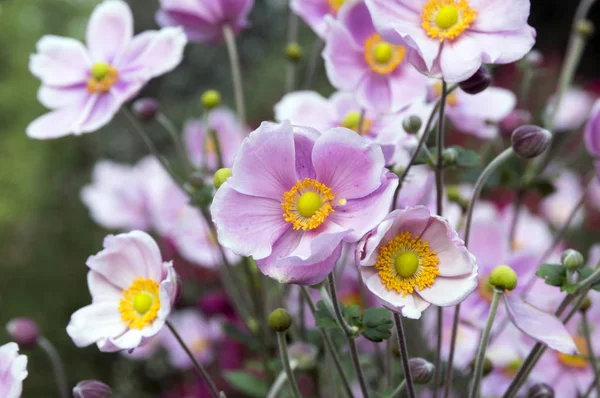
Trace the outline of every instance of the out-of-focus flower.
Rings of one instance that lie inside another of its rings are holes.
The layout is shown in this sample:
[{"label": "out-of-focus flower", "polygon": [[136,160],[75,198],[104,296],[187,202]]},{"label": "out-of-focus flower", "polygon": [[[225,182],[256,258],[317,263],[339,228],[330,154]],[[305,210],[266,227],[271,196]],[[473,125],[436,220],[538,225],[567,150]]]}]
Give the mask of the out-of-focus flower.
[{"label": "out-of-focus flower", "polygon": [[263,273],[283,283],[312,284],[320,282],[333,268],[336,260],[341,256],[342,241],[357,241],[388,213],[398,178],[384,168],[384,157],[380,147],[367,141],[350,130],[343,128],[330,129],[322,134],[313,129],[293,127],[288,121],[280,124],[264,123],[244,140],[232,167],[232,176],[217,191],[211,207],[212,216],[217,228],[219,242],[239,255],[252,255]]},{"label": "out-of-focus flower", "polygon": [[26,349],[35,347],[41,334],[37,323],[33,319],[24,317],[18,317],[10,320],[6,325],[6,329],[11,338],[21,347]]},{"label": "out-of-focus flower", "polygon": [[[554,181],[555,192],[543,199],[540,205],[541,211],[544,216],[554,227],[559,228],[565,225],[572,212],[578,204],[583,193],[583,188],[579,177],[576,173],[567,169],[563,169],[557,172],[557,177]],[[575,227],[583,223],[584,209],[579,209],[571,221],[570,227]]]},{"label": "out-of-focus flower", "polygon": [[148,122],[153,120],[156,116],[160,109],[160,105],[158,101],[154,98],[149,97],[145,97],[139,99],[134,102],[132,106],[132,110],[135,116],[140,120],[144,122]]},{"label": "out-of-focus flower", "polygon": [[45,36],[37,43],[37,53],[31,56],[29,65],[30,71],[43,82],[37,96],[39,101],[51,111],[32,122],[27,128],[27,136],[39,139],[53,139],[71,134],[78,135],[95,131],[108,123],[124,103],[136,95],[150,79],[166,73],[175,68],[181,61],[186,40],[184,33],[180,28],[169,28],[158,31],[148,31],[133,38],[133,19],[131,8],[122,0],[108,0],[99,4],[94,11],[87,28],[86,47],[74,39],[55,36]]},{"label": "out-of-focus flower", "polygon": [[223,28],[228,25],[236,35],[248,25],[247,17],[254,4],[254,0],[160,0],[160,8],[155,16],[159,26],[182,26],[190,42],[202,42],[210,44],[218,44],[224,40]]},{"label": "out-of-focus flower", "polygon": [[419,318],[422,312],[432,304],[440,306],[454,305],[464,300],[477,286],[477,267],[474,256],[466,249],[463,242],[445,219],[432,215],[426,207],[421,206],[392,212],[373,230],[362,239],[357,250],[357,261],[364,282],[370,291],[376,295],[384,306],[409,318]]},{"label": "out-of-focus flower", "polygon": [[88,276],[88,284],[92,297],[92,303],[74,313],[67,328],[67,332],[77,346],[82,347],[95,343],[101,351],[116,351],[135,348],[144,345],[160,331],[171,310],[176,294],[176,274],[171,262],[163,262],[156,242],[147,234],[141,231],[134,231],[124,234],[107,236],[104,241],[104,249],[88,259],[86,263],[90,269]]},{"label": "out-of-focus flower", "polygon": [[316,361],[318,353],[318,349],[314,345],[300,342],[293,344],[289,346],[288,350],[290,361],[295,361],[297,365],[300,370],[307,370],[312,368],[316,365]]},{"label": "out-of-focus flower", "polygon": [[1,346],[0,347],[0,396],[6,398],[17,398],[21,397],[23,380],[28,376],[27,367],[27,356],[19,354],[19,347],[15,342],[10,342]]},{"label": "out-of-focus flower", "polygon": [[291,0],[290,6],[293,11],[304,20],[319,37],[324,38],[328,30],[328,25],[326,20],[328,16],[336,17],[341,10],[346,0]]},{"label": "out-of-focus flower", "polygon": [[223,160],[223,167],[231,167],[237,150],[242,140],[247,134],[246,128],[242,126],[232,111],[225,108],[218,108],[211,111],[208,116],[208,124],[201,120],[193,120],[189,121],[185,124],[183,133],[185,143],[189,158],[194,165],[198,167],[206,167],[209,171],[214,172],[219,169],[217,151],[217,146],[212,136],[209,132],[209,129],[215,131],[219,141],[219,145]]},{"label": "out-of-focus flower", "polygon": [[[471,134],[482,139],[488,139],[496,137],[499,132],[498,123],[508,116],[514,109],[516,105],[516,96],[509,90],[497,87],[490,87],[475,95],[468,94],[458,88],[447,96],[446,103],[446,113],[449,118],[457,129],[465,133]],[[434,81],[428,87],[428,100],[431,101],[438,99],[441,95],[442,86],[439,81]]]},{"label": "out-of-focus flower", "polygon": [[[223,337],[223,333],[219,321],[215,319],[207,320],[199,314],[196,310],[187,309],[171,313],[169,319],[197,360],[203,364],[208,364],[214,360],[216,351],[216,346]],[[170,363],[177,368],[182,369],[187,369],[193,366],[192,361],[175,338],[171,333],[166,333],[161,336],[161,343],[167,350]]]},{"label": "out-of-focus flower", "polygon": [[[561,101],[560,106],[555,116],[554,127],[554,132],[575,130],[581,127],[587,119],[593,106],[594,102],[593,96],[584,90],[579,88],[571,88],[564,93]],[[556,96],[552,96],[549,101],[545,113],[547,119],[556,105]]]},{"label": "out-of-focus flower", "polygon": [[600,158],[600,100],[597,100],[594,105],[590,114],[589,119],[585,127],[585,132],[584,137],[587,151],[591,155],[595,157]]},{"label": "out-of-focus flower", "polygon": [[516,129],[521,126],[530,124],[532,117],[530,112],[526,110],[519,109],[515,109],[509,113],[499,124],[500,129],[503,134],[510,137],[514,131]]},{"label": "out-of-focus flower", "polygon": [[328,19],[330,25],[326,38],[326,44],[323,53],[328,77],[333,86],[340,90],[353,92],[361,108],[383,113],[398,111],[423,93],[427,79],[410,65],[406,48],[402,45],[395,45],[384,41],[374,28],[369,11],[363,1],[356,1],[343,8],[337,20]]},{"label": "out-of-focus flower", "polygon": [[448,82],[454,83],[464,81],[473,75],[483,63],[494,64],[504,64],[516,61],[528,53],[535,43],[535,30],[527,24],[530,8],[530,0],[508,0],[499,2],[490,0],[366,0],[377,30],[385,40],[391,43],[409,46],[412,50],[409,59],[415,66],[425,73],[439,75]]},{"label": "out-of-focus flower", "polygon": [[112,398],[112,389],[106,384],[96,380],[85,380],[79,382],[73,389],[73,398]]}]

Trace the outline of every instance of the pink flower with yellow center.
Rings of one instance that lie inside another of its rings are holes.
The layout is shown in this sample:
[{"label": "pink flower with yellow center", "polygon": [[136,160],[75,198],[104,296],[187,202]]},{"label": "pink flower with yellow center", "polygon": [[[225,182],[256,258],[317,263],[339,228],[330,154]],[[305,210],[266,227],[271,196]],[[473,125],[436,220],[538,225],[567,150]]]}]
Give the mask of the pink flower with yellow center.
[{"label": "pink flower with yellow center", "polygon": [[328,77],[333,86],[342,91],[352,92],[361,107],[376,113],[385,113],[398,111],[423,94],[427,79],[416,70],[408,61],[407,48],[403,45],[392,44],[383,39],[375,30],[368,9],[363,1],[355,1],[342,8],[337,20],[329,18],[330,26],[326,36],[326,45],[323,53]]},{"label": "pink flower with yellow center", "polygon": [[377,30],[386,41],[394,44],[407,46],[411,49],[409,59],[421,72],[433,75],[439,75],[448,82],[454,83],[464,81],[473,75],[480,67],[482,63],[497,64],[505,64],[517,61],[530,51],[535,42],[535,30],[527,24],[530,7],[530,0],[366,0]]},{"label": "pink flower with yellow center", "polygon": [[407,317],[416,319],[420,318],[422,312],[432,304],[440,306],[454,306],[466,298],[476,289],[478,268],[474,257],[466,248],[463,242],[445,219],[431,214],[428,208],[420,206],[391,212],[375,229],[365,236],[359,244],[356,255],[363,281],[369,290],[378,297],[382,305]]},{"label": "pink flower with yellow center", "polygon": [[311,285],[322,281],[332,270],[341,253],[343,241],[356,242],[388,213],[398,178],[384,168],[384,158],[381,148],[346,128],[334,128],[321,133],[310,128],[293,127],[288,121],[280,124],[264,123],[244,140],[232,166],[232,175],[217,191],[211,209],[213,220],[217,228],[219,242],[239,255],[252,256],[263,273],[281,282]]},{"label": "pink flower with yellow center", "polygon": [[88,284],[92,297],[92,303],[74,313],[67,328],[67,332],[77,346],[82,347],[95,343],[101,351],[117,351],[127,349],[133,349],[146,344],[161,330],[170,312],[175,299],[177,287],[176,274],[171,262],[163,262],[158,245],[148,234],[140,231],[134,231],[114,236],[110,235],[105,238],[103,250],[86,261],[90,269],[88,276]]},{"label": "pink flower with yellow center", "polygon": [[186,39],[181,28],[170,28],[157,31],[148,31],[133,37],[133,18],[130,7],[122,0],[107,0],[98,5],[91,16],[87,29],[86,46],[73,39],[54,36],[44,36],[37,44],[37,53],[31,56],[29,66],[31,73],[41,80],[42,85],[38,92],[38,100],[51,111],[32,122],[27,128],[27,136],[42,139],[56,138],[71,134],[78,135],[95,131],[108,123],[123,104],[132,98],[153,78],[169,72],[181,62]]}]

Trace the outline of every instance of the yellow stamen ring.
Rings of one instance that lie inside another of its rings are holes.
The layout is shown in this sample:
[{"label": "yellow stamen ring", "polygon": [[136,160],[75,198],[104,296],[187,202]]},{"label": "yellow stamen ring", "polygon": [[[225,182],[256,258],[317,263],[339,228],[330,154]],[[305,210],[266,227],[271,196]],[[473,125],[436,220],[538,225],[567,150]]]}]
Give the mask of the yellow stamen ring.
[{"label": "yellow stamen ring", "polygon": [[409,293],[413,293],[415,288],[421,290],[431,286],[439,272],[438,266],[439,260],[435,253],[430,250],[429,243],[413,236],[410,232],[404,232],[398,235],[384,246],[381,247],[379,253],[375,266],[384,285],[390,291],[394,290],[399,293],[404,297]]},{"label": "yellow stamen ring", "polygon": [[150,325],[156,318],[160,309],[159,284],[151,279],[145,279],[140,277],[133,282],[128,289],[123,289],[123,298],[120,298],[119,309],[123,323],[131,329],[142,329]]},{"label": "yellow stamen ring", "polygon": [[406,51],[404,46],[394,45],[384,41],[379,34],[374,34],[367,38],[364,45],[365,52],[364,53],[365,59],[371,70],[383,75],[390,74],[401,64],[405,57]]},{"label": "yellow stamen ring", "polygon": [[422,26],[430,38],[438,38],[441,42],[447,39],[454,40],[468,28],[473,22],[477,15],[477,11],[471,8],[467,0],[429,0],[423,8],[423,13],[421,14],[422,22]]},{"label": "yellow stamen ring", "polygon": [[[360,128],[361,120],[361,113],[357,111],[350,111],[344,118],[342,122],[341,121],[341,126],[352,130],[358,133]],[[361,136],[370,132],[372,125],[372,120],[365,118],[362,121]]]},{"label": "yellow stamen ring", "polygon": [[100,93],[102,94],[108,92],[113,85],[118,81],[119,74],[117,69],[110,65],[104,62],[97,62],[92,67],[90,74],[90,79],[88,80],[87,87],[88,92],[93,93]]},{"label": "yellow stamen ring", "polygon": [[330,188],[323,184],[311,178],[306,178],[301,181],[297,181],[293,187],[283,195],[281,205],[284,212],[283,216],[284,220],[292,224],[294,229],[312,230],[316,228],[324,222],[328,215],[334,211],[332,204],[335,197]]},{"label": "yellow stamen ring", "polygon": [[345,2],[345,0],[328,0],[328,1],[332,14],[336,16],[339,10]]}]

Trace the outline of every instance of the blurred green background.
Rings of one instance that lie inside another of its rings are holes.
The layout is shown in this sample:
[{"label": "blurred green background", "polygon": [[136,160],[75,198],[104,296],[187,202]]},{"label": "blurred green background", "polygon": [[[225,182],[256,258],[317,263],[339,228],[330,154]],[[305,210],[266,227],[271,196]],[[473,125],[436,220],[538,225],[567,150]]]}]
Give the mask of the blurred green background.
[{"label": "blurred green background", "polygon": [[[79,198],[80,188],[89,182],[91,169],[98,159],[105,158],[132,163],[146,154],[145,149],[119,117],[101,131],[83,136],[49,141],[29,140],[24,133],[26,125],[45,111],[35,98],[39,83],[28,71],[28,56],[35,51],[35,43],[45,34],[63,35],[83,39],[88,17],[98,0],[0,0],[0,345],[8,341],[4,326],[9,319],[18,316],[29,316],[39,322],[44,334],[57,346],[65,361],[70,384],[74,385],[78,380],[94,378],[109,382],[127,377],[128,365],[116,354],[102,354],[95,346],[78,350],[64,331],[70,315],[90,301],[86,283],[86,257],[100,250],[103,237],[107,233],[92,222]],[[286,61],[281,57],[285,39],[288,14],[286,0],[258,0],[250,18],[253,26],[239,37],[250,123],[255,125],[272,117],[272,107],[283,94]],[[186,118],[200,117],[199,94],[214,87],[223,93],[225,103],[232,104],[228,59],[224,46],[212,48],[197,44],[187,46],[185,60],[174,72],[152,82],[141,94],[159,97],[164,110],[180,127]],[[533,0],[530,23],[538,29],[539,47],[549,54],[560,55],[567,39],[569,26],[576,2]],[[25,383],[24,397],[57,397],[48,360],[37,350],[25,352],[29,357],[29,376]],[[158,0],[132,0],[137,32],[155,27],[154,14]],[[596,59],[598,40],[593,39],[579,74],[593,76],[597,69]],[[159,129],[150,126],[150,132],[157,145],[166,151],[170,150],[168,137]],[[311,32],[301,23],[301,41],[308,56],[314,39]],[[331,92],[320,66],[318,89],[324,94]],[[298,73],[302,81],[305,73],[303,65]],[[150,392],[138,395],[154,396]]]}]

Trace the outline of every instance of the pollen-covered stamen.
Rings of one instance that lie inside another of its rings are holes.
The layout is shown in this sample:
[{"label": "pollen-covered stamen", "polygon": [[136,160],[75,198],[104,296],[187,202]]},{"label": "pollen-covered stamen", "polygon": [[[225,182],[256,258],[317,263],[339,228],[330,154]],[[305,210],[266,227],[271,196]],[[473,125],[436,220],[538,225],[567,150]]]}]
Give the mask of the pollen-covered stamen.
[{"label": "pollen-covered stamen", "polygon": [[581,336],[578,336],[573,339],[579,352],[579,355],[571,355],[562,353],[558,353],[558,360],[564,365],[572,368],[583,369],[587,368],[589,365],[588,357],[589,353],[587,345],[585,338]]},{"label": "pollen-covered stamen", "polygon": [[152,323],[156,318],[160,309],[159,284],[151,279],[145,279],[140,277],[133,282],[128,289],[123,289],[123,298],[120,298],[119,309],[123,323],[131,329],[143,329]]},{"label": "pollen-covered stamen", "polygon": [[301,181],[297,181],[293,187],[283,195],[281,205],[284,211],[284,220],[292,224],[294,229],[310,230],[316,228],[322,224],[330,213],[334,211],[332,203],[335,197],[330,188],[323,184],[311,178],[306,178]]},{"label": "pollen-covered stamen", "polygon": [[345,2],[345,0],[328,0],[328,1],[332,14],[335,15],[337,14],[339,10]]},{"label": "pollen-covered stamen", "polygon": [[365,40],[364,48],[365,54],[364,52],[365,59],[371,70],[383,75],[390,74],[401,64],[405,57],[406,51],[404,46],[394,45],[384,41],[379,34],[373,34]]},{"label": "pollen-covered stamen", "polygon": [[372,125],[372,121],[365,117],[361,122],[361,116],[362,118],[361,112],[357,111],[349,111],[346,115],[342,121],[341,126],[352,130],[358,133],[360,131],[361,134],[367,134],[370,130]]},{"label": "pollen-covered stamen", "polygon": [[[449,106],[453,107],[457,105],[458,103],[458,99],[456,91],[453,91],[447,95],[446,98],[446,104]],[[440,82],[435,82],[433,85],[433,91],[436,98],[437,98],[441,97],[442,91],[442,83]]]},{"label": "pollen-covered stamen", "polygon": [[421,290],[431,286],[439,272],[438,266],[439,260],[435,253],[430,250],[428,242],[424,241],[417,237],[413,237],[410,232],[402,232],[385,245],[380,248],[379,254],[375,266],[384,285],[389,291],[394,290],[404,296],[414,292],[415,288]]},{"label": "pollen-covered stamen", "polygon": [[90,73],[90,78],[87,84],[87,88],[90,93],[107,93],[113,85],[118,81],[118,73],[117,69],[105,62],[97,62],[92,67]]},{"label": "pollen-covered stamen", "polygon": [[438,38],[440,42],[446,39],[454,40],[472,24],[476,17],[477,11],[471,8],[467,0],[429,0],[424,6],[421,16],[422,20],[422,26],[425,30],[428,36],[432,38]]}]

